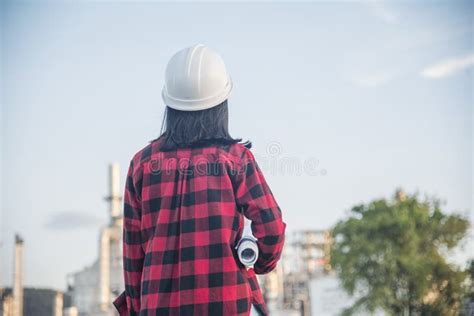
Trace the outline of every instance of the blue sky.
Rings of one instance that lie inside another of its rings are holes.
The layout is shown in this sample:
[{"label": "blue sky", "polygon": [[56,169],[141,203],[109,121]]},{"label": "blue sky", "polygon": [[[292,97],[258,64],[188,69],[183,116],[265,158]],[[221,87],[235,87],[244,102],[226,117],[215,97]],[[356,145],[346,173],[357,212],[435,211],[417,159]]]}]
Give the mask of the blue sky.
[{"label": "blue sky", "polygon": [[107,223],[107,206],[103,199],[107,192],[107,164],[115,160],[122,165],[122,181],[132,155],[158,134],[164,106],[160,95],[166,63],[175,51],[195,43],[203,43],[220,52],[236,85],[229,100],[231,134],[253,140],[255,156],[261,161],[316,163],[316,174],[277,171],[265,165],[264,171],[283,212],[289,231],[305,228],[327,228],[346,215],[352,205],[392,195],[396,187],[437,196],[446,201],[445,210],[472,216],[472,125],[474,48],[473,43],[473,3],[453,1],[431,2],[322,2],[295,4],[287,3],[204,3],[52,2],[1,3],[2,51],[2,106],[1,110],[2,170],[2,267],[1,284],[11,284],[13,233],[20,232],[25,240],[25,285],[64,289],[66,275],[92,263],[97,256],[99,227]]}]

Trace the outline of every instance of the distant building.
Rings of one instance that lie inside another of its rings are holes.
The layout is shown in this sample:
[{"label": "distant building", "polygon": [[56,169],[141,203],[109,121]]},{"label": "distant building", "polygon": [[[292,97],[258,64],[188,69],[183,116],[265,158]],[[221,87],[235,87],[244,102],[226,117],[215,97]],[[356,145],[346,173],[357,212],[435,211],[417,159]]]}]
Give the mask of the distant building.
[{"label": "distant building", "polygon": [[13,315],[13,293],[12,288],[0,288],[0,316],[9,316]]},{"label": "distant building", "polygon": [[290,266],[293,268],[289,272],[293,272],[304,273],[312,277],[317,276],[330,271],[331,270],[330,261],[330,253],[332,240],[330,232],[327,230],[303,230],[294,232],[290,242],[291,244],[293,253],[291,257],[294,264]]},{"label": "distant building", "polygon": [[122,231],[123,223],[121,207],[121,203],[122,199],[119,193],[120,187],[119,179],[120,175],[118,163],[110,164],[109,171],[109,194],[106,198],[109,204],[110,223],[102,229],[99,240],[99,253],[96,261],[82,270],[71,274],[68,277],[69,288],[68,293],[72,298],[72,303],[76,310],[70,308],[68,311],[72,316],[75,312],[80,316],[84,316],[115,315],[115,308],[112,303],[116,296],[118,296],[124,287],[123,280],[122,245]]},{"label": "distant building", "polygon": [[311,295],[311,304],[314,315],[329,316],[341,314],[343,310],[351,305],[353,301],[343,290],[340,285],[337,277],[333,275],[327,276],[316,278],[310,281],[309,288]]},{"label": "distant building", "polygon": [[[60,291],[51,289],[33,288],[23,287],[23,248],[24,240],[17,234],[15,237],[14,258],[13,281],[13,287],[0,288],[0,316],[63,316],[63,309],[68,308],[71,304],[71,300],[69,296]],[[78,316],[76,315],[67,315],[70,316]]]},{"label": "distant building", "polygon": [[[51,289],[33,288],[23,288],[23,300],[21,308],[23,311],[21,316],[63,316],[63,309],[71,304],[71,301],[69,296],[60,291]],[[0,316],[15,316],[13,290],[12,288],[4,288],[0,290]]]},{"label": "distant building", "polygon": [[330,252],[332,240],[329,230],[301,230],[293,232],[286,240],[281,262],[282,269],[283,289],[281,295],[284,308],[296,310],[300,316],[320,315],[314,313],[312,308],[311,301],[310,283],[312,279],[324,276],[331,270],[330,261]]},{"label": "distant building", "polygon": [[[333,272],[330,263],[330,259],[332,240],[330,231],[326,230],[303,230],[293,232],[285,244],[281,265],[284,272],[283,293],[279,295],[283,298],[283,307],[289,309],[296,310],[299,316],[333,316],[340,315],[343,310],[355,302],[355,298],[351,297],[345,292],[340,283],[336,273]],[[356,316],[385,315],[380,311],[370,313],[366,311],[360,311]]]},{"label": "distant building", "polygon": [[284,307],[295,310],[300,316],[320,315],[314,307],[314,302],[311,284],[325,277],[331,270],[330,259],[330,255],[332,240],[329,230],[299,230],[292,233],[287,239],[282,257],[282,268],[284,272],[284,281],[282,297]]}]

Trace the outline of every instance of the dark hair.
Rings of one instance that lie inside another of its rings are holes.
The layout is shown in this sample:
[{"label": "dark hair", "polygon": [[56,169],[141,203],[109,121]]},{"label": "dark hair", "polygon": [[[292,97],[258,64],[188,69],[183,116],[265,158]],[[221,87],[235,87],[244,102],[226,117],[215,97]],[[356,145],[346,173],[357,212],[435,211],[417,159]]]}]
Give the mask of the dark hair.
[{"label": "dark hair", "polygon": [[251,142],[247,141],[243,143],[241,138],[233,139],[228,132],[228,108],[227,99],[218,105],[208,109],[196,111],[182,111],[173,109],[167,106],[165,111],[161,131],[161,135],[156,139],[163,139],[159,150],[167,151],[179,148],[192,147],[199,147],[211,145],[227,145],[237,143],[241,143],[248,148],[252,146]]}]

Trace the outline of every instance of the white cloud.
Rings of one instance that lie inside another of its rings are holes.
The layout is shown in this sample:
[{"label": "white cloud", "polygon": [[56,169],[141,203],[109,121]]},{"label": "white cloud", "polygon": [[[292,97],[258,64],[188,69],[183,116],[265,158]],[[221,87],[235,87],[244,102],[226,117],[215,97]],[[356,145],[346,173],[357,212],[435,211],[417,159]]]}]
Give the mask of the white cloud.
[{"label": "white cloud", "polygon": [[437,79],[449,76],[463,70],[468,68],[474,65],[474,54],[472,54],[467,56],[458,58],[451,58],[429,66],[423,69],[420,74],[424,77],[430,79]]},{"label": "white cloud", "polygon": [[84,212],[78,211],[61,211],[49,215],[45,224],[46,228],[54,230],[68,230],[80,228],[97,226],[101,222],[99,218],[90,214]]}]

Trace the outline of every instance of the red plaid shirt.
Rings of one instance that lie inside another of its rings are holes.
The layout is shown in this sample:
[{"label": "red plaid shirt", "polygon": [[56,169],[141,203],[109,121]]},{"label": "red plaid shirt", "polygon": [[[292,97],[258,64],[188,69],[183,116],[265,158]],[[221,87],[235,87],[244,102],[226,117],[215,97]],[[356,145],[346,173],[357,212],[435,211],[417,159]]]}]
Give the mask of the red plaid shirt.
[{"label": "red plaid shirt", "polygon": [[[123,254],[125,290],[113,303],[121,315],[170,315],[249,315],[252,303],[266,316],[268,312],[256,276],[270,272],[276,267],[284,245],[286,224],[282,219],[282,214],[251,151],[239,144],[193,148],[183,148],[167,152],[159,150],[159,139],[138,152],[131,161],[127,177],[124,199]],[[243,215],[252,220],[251,227],[259,248],[259,257],[253,269],[248,270],[239,262],[235,248],[242,235],[244,223]]]}]

